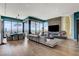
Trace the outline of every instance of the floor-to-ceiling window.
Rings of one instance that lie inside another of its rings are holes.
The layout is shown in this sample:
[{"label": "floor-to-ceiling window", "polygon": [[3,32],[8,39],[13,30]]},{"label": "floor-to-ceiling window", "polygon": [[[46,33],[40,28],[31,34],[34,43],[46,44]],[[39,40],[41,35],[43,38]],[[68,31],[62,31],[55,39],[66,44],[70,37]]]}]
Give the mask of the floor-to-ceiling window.
[{"label": "floor-to-ceiling window", "polygon": [[23,23],[20,21],[19,20],[17,25],[18,31],[18,33],[23,33]]},{"label": "floor-to-ceiling window", "polygon": [[24,24],[24,33],[27,35],[29,32],[29,25],[27,20]]},{"label": "floor-to-ceiling window", "polygon": [[17,20],[11,19],[6,19],[8,18],[4,19],[4,30],[3,28],[4,32],[3,30],[4,34],[4,37],[6,37],[6,34],[10,34],[8,35],[18,33],[23,33],[23,22],[19,20],[15,19]]},{"label": "floor-to-ceiling window", "polygon": [[40,32],[40,23],[38,22],[36,22],[36,34],[39,34]]},{"label": "floor-to-ceiling window", "polygon": [[27,22],[25,22],[24,25],[24,32],[26,35],[27,31]]},{"label": "floor-to-ceiling window", "polygon": [[43,31],[46,32],[48,31],[48,23],[47,22],[37,21],[31,21],[31,34],[39,34],[43,32]]},{"label": "floor-to-ceiling window", "polygon": [[43,22],[40,22],[40,33],[44,32],[43,31]]},{"label": "floor-to-ceiling window", "polygon": [[35,34],[36,29],[35,24],[36,26],[35,21],[31,21],[31,34]]},{"label": "floor-to-ceiling window", "polygon": [[5,38],[7,33],[10,34],[11,34],[11,21],[4,21],[4,36]]},{"label": "floor-to-ceiling window", "polygon": [[44,22],[44,33],[47,32],[48,32],[48,22]]},{"label": "floor-to-ceiling window", "polygon": [[12,20],[12,34],[18,33],[17,22],[17,21]]}]

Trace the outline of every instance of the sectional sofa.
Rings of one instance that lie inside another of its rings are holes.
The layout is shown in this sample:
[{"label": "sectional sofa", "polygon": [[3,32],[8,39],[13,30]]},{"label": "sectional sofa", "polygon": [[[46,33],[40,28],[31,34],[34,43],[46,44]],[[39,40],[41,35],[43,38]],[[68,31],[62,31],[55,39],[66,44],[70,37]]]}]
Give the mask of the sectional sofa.
[{"label": "sectional sofa", "polygon": [[60,32],[55,32],[50,35],[45,33],[44,35],[38,35],[28,34],[27,37],[28,39],[42,44],[50,47],[53,47],[58,44],[62,41],[63,41],[63,37],[64,39],[68,38],[66,37],[66,33],[64,31],[62,36]]}]

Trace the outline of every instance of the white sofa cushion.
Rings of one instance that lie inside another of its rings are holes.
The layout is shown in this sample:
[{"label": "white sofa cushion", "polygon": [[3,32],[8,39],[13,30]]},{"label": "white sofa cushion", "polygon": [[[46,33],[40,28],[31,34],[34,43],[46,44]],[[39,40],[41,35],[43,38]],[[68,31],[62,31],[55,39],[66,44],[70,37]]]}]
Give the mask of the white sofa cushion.
[{"label": "white sofa cushion", "polygon": [[60,39],[54,38],[56,39],[47,39],[46,45],[53,47],[58,44],[62,42],[64,40]]}]

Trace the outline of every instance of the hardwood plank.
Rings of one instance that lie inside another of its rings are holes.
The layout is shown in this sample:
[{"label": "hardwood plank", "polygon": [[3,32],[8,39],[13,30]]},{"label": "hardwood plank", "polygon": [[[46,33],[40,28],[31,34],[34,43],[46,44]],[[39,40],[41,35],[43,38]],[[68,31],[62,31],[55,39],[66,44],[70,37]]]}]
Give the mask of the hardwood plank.
[{"label": "hardwood plank", "polygon": [[23,40],[13,41],[8,41],[8,43],[4,45],[1,45],[0,48],[0,56],[79,56],[79,48],[76,48],[77,45],[75,44],[77,43],[71,40],[66,40],[60,44],[56,46],[53,48],[48,47],[41,44],[39,44],[35,42],[31,41],[27,39]]}]

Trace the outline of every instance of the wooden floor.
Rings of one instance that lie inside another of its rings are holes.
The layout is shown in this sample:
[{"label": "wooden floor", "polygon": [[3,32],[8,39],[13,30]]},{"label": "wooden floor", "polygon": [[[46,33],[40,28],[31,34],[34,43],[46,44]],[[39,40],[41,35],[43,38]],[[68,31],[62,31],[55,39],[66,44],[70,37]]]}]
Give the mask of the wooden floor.
[{"label": "wooden floor", "polygon": [[64,42],[62,42],[62,43],[58,45],[53,48],[48,47],[41,44],[35,43],[37,42],[30,41],[26,39],[24,41],[20,40],[21,41],[9,41],[7,44],[3,45],[0,46],[0,56],[74,56],[72,55],[77,56],[79,56],[79,48],[77,44],[76,46],[76,43],[74,41],[70,40],[64,40]]}]

